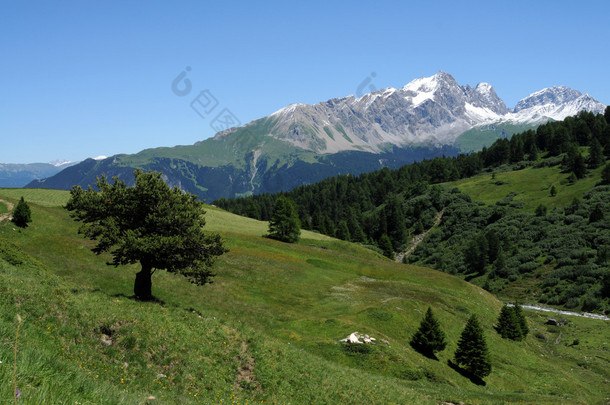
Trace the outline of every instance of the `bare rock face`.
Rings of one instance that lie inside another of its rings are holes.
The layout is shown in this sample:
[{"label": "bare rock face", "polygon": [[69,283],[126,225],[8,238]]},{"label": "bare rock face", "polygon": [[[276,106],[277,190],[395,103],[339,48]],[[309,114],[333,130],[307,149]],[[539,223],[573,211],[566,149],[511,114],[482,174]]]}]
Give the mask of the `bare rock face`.
[{"label": "bare rock face", "polygon": [[360,150],[379,153],[391,145],[402,147],[413,145],[428,144],[437,146],[451,144],[464,132],[478,126],[504,122],[518,123],[542,123],[551,119],[560,120],[584,110],[602,113],[606,107],[588,95],[563,86],[548,88],[532,94],[520,101],[514,109],[509,109],[496,93],[491,84],[482,82],[475,87],[459,85],[451,75],[442,71],[432,76],[415,79],[400,89],[389,88],[369,93],[357,99],[353,96],[332,99],[315,105],[292,104],[270,115],[274,122],[267,135],[288,142],[300,148],[318,153],[333,153],[345,150]]}]

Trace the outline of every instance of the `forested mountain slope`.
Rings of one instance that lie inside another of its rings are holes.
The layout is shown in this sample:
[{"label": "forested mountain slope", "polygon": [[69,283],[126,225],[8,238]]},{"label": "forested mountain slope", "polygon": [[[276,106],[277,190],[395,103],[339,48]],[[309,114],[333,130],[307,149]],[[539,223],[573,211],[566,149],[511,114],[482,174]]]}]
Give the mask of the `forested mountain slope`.
[{"label": "forested mountain slope", "polygon": [[[583,112],[560,122],[552,122],[495,143],[479,152],[452,158],[438,158],[405,166],[397,170],[383,170],[358,176],[339,176],[313,185],[300,187],[285,194],[295,201],[304,228],[384,249],[382,241],[388,237],[394,251],[401,251],[412,237],[431,227],[436,214],[444,208],[445,212],[441,224],[407,260],[424,264],[472,279],[496,292],[569,307],[581,307],[587,310],[608,310],[608,300],[604,282],[608,269],[606,249],[610,240],[607,218],[600,214],[609,211],[610,190],[602,185],[610,180],[605,158],[610,152],[610,109],[603,115]],[[262,219],[268,219],[276,195],[265,194],[242,199],[215,201],[217,205],[240,214]],[[485,172],[491,183],[487,188],[497,188],[503,194],[490,205],[476,202],[476,197],[463,193],[468,178]],[[528,184],[539,184],[535,190],[508,189],[500,178],[509,174],[528,177]]]}]

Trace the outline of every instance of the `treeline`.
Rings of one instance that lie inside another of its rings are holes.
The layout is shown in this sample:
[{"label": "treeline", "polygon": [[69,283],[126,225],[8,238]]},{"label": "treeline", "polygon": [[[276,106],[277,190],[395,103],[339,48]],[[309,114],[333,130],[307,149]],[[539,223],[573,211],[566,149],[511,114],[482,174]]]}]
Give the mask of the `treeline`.
[{"label": "treeline", "polygon": [[[470,177],[490,168],[512,163],[517,169],[528,164],[547,164],[538,160],[542,157],[559,159],[575,179],[584,177],[589,169],[595,168],[602,164],[610,153],[610,107],[603,115],[584,112],[560,122],[550,122],[507,139],[498,139],[491,146],[473,154],[431,159],[407,165],[395,170],[384,169],[356,176],[344,175],[327,179],[315,184],[301,186],[285,193],[255,195],[245,198],[216,200],[212,203],[236,214],[267,221],[271,218],[273,205],[280,194],[289,197],[296,205],[302,228],[312,230],[342,239],[370,245],[380,248],[390,257],[392,250],[400,250],[406,243],[410,234],[417,234],[431,226],[438,211],[445,207],[451,200],[439,187],[430,185]],[[580,147],[589,147],[588,159],[582,155]],[[546,159],[553,164],[558,163],[552,159]]]}]

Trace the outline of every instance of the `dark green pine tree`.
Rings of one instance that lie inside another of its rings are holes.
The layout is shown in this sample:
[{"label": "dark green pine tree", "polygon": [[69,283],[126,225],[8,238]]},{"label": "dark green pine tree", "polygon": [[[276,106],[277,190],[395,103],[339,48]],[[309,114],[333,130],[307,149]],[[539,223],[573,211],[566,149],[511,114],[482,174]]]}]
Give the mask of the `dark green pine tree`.
[{"label": "dark green pine tree", "polygon": [[580,179],[584,178],[587,172],[587,170],[583,156],[579,153],[577,153],[572,162],[571,169],[571,170],[578,179]]},{"label": "dark green pine tree", "polygon": [[496,259],[493,264],[493,270],[496,275],[501,276],[505,276],[506,264],[505,256],[502,248],[500,247],[497,258]]},{"label": "dark green pine tree", "polygon": [[468,321],[460,337],[457,349],[454,356],[454,360],[457,365],[463,368],[472,375],[481,378],[488,376],[491,372],[492,367],[490,357],[482,329],[479,324],[476,315],[472,315]]},{"label": "dark green pine tree", "polygon": [[445,349],[447,343],[445,333],[441,330],[440,325],[434,316],[430,307],[428,307],[427,311],[421,323],[417,332],[413,336],[410,343],[416,350],[425,355],[431,357],[435,357],[435,353]]},{"label": "dark green pine tree", "polygon": [[337,229],[336,234],[335,236],[339,239],[349,241],[351,240],[350,232],[346,221],[345,220],[341,220],[338,225]]},{"label": "dark green pine tree", "polygon": [[531,161],[537,161],[538,159],[539,153],[538,149],[534,143],[528,155],[528,160]]},{"label": "dark green pine tree", "polygon": [[269,236],[270,238],[286,242],[293,243],[298,241],[300,234],[300,224],[297,212],[293,202],[286,197],[280,196],[276,201],[273,208],[273,212],[269,224]]},{"label": "dark green pine tree", "polygon": [[589,217],[589,223],[597,222],[603,220],[604,218],[604,212],[600,204],[597,204],[592,210]]},{"label": "dark green pine tree", "polygon": [[542,204],[539,204],[535,211],[535,215],[539,217],[541,217],[546,216],[547,212],[547,207]]},{"label": "dark green pine tree", "polygon": [[485,268],[488,263],[488,257],[489,247],[487,239],[484,234],[479,234],[475,239],[471,240],[464,254],[465,265],[468,266],[470,271],[474,271],[478,274],[481,275],[485,273]]},{"label": "dark green pine tree", "polygon": [[383,252],[384,256],[385,256],[393,260],[395,258],[392,244],[387,234],[383,234],[380,239],[379,242],[379,247]]},{"label": "dark green pine tree", "polygon": [[588,161],[588,169],[595,169],[604,163],[604,157],[602,145],[600,143],[597,138],[593,138],[590,147],[590,151]]},{"label": "dark green pine tree", "polygon": [[31,216],[31,211],[29,205],[25,202],[22,196],[20,200],[13,211],[12,215],[12,219],[13,223],[19,227],[23,228],[27,227],[30,222],[32,221]]},{"label": "dark green pine tree", "polygon": [[521,307],[519,304],[515,304],[513,308],[520,325],[522,336],[522,340],[525,339],[529,332],[529,328],[527,322],[527,321]]},{"label": "dark green pine tree", "polygon": [[496,328],[497,332],[505,339],[517,340],[521,340],[523,336],[521,328],[521,323],[516,314],[513,306],[504,305],[501,310],[497,323]]},{"label": "dark green pine tree", "polygon": [[604,298],[610,298],[610,270],[606,270],[605,274],[602,276],[602,280],[601,297]]},{"label": "dark green pine tree", "polygon": [[484,235],[487,239],[488,251],[487,250],[488,256],[488,262],[493,263],[497,259],[499,252],[501,248],[501,244],[500,240],[495,231],[490,230]]},{"label": "dark green pine tree", "polygon": [[610,163],[608,163],[602,170],[601,177],[602,181],[601,181],[603,185],[610,185]]},{"label": "dark green pine tree", "polygon": [[414,230],[414,234],[418,235],[423,233],[424,232],[424,228],[422,223],[421,220],[419,220],[415,223]]}]

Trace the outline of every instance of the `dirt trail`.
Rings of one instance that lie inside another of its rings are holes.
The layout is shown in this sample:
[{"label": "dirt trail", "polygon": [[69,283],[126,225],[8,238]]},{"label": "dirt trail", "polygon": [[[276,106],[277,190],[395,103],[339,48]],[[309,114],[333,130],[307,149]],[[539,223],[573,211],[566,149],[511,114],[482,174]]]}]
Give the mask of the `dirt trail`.
[{"label": "dirt trail", "polygon": [[395,255],[396,262],[402,262],[404,257],[409,256],[416,248],[425,238],[428,233],[440,224],[442,217],[444,213],[445,209],[443,208],[437,215],[434,222],[433,226],[424,232],[420,234],[415,236],[411,242],[410,246],[404,252],[400,252]]},{"label": "dirt trail", "polygon": [[5,200],[0,199],[0,203],[4,203],[7,206],[8,212],[0,215],[0,222],[6,219],[10,219],[12,211],[15,205]]}]

